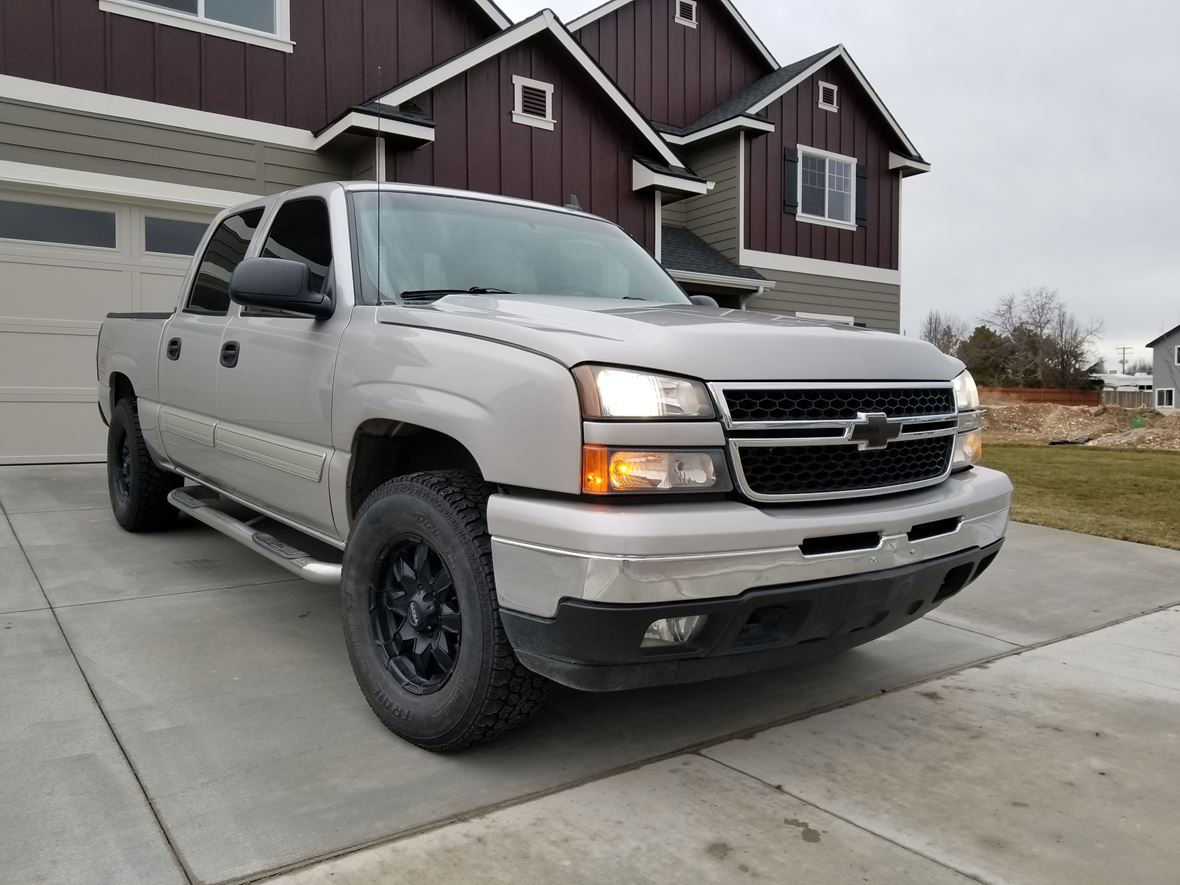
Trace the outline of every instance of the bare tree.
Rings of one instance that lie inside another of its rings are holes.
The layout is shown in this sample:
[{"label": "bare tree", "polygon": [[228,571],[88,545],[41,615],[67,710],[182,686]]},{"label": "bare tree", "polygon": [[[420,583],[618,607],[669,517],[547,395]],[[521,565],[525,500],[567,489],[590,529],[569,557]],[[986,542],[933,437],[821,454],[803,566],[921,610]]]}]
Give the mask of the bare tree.
[{"label": "bare tree", "polygon": [[967,336],[967,327],[965,323],[957,318],[934,309],[928,313],[922,325],[921,336],[922,340],[929,342],[945,353],[953,354]]},{"label": "bare tree", "polygon": [[1154,371],[1154,366],[1151,360],[1141,358],[1127,363],[1126,374],[1130,375],[1141,374],[1146,374],[1151,375]]},{"label": "bare tree", "polygon": [[1019,295],[1011,294],[1000,299],[996,307],[981,317],[985,323],[1014,346],[1007,372],[1012,381],[1023,386],[1054,387],[1080,387],[1086,383],[1089,351],[1104,328],[1101,322],[1082,323],[1069,311],[1056,290],[1040,287],[1025,290]]}]

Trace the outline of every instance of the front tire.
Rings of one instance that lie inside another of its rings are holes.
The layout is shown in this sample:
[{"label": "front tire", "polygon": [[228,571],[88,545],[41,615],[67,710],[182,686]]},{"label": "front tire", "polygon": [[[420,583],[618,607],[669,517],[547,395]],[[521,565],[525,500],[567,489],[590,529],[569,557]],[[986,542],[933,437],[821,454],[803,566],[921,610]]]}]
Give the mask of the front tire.
[{"label": "front tire", "polygon": [[123,529],[136,533],[163,530],[175,526],[179,513],[167,500],[168,493],[183,483],[180,477],[162,470],[152,461],[141,431],[134,399],[124,398],[117,403],[113,409],[108,432],[107,465],[108,488],[114,518]]},{"label": "front tire", "polygon": [[369,705],[389,729],[413,744],[434,751],[453,751],[496,738],[528,720],[540,708],[548,681],[520,665],[507,639],[499,617],[485,507],[492,488],[472,474],[456,471],[414,473],[389,481],[372,493],[360,510],[345,552],[341,590],[344,630],[354,673]]}]

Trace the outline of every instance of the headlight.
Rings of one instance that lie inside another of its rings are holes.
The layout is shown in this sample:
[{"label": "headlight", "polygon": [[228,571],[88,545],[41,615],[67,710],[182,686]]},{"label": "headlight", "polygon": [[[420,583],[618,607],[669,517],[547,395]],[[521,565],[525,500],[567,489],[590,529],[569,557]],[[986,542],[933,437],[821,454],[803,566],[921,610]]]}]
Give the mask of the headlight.
[{"label": "headlight", "polygon": [[980,400],[977,386],[970,372],[964,371],[953,382],[957,405],[959,411],[966,411],[977,410],[980,406]]},{"label": "headlight", "polygon": [[611,449],[603,446],[588,445],[583,448],[583,493],[596,495],[619,494],[648,494],[664,492],[706,492],[728,491],[732,488],[723,454],[719,451],[639,451]]},{"label": "headlight", "polygon": [[714,418],[715,414],[709,392],[703,383],[690,379],[611,367],[595,366],[579,366],[573,370],[581,398],[583,414],[586,418],[641,419],[655,418],[674,419]]},{"label": "headlight", "polygon": [[959,422],[959,432],[956,437],[952,465],[952,472],[966,470],[979,462],[982,455],[982,434],[979,410],[980,400],[977,386],[970,372],[964,371],[953,381],[957,407],[960,413]]}]

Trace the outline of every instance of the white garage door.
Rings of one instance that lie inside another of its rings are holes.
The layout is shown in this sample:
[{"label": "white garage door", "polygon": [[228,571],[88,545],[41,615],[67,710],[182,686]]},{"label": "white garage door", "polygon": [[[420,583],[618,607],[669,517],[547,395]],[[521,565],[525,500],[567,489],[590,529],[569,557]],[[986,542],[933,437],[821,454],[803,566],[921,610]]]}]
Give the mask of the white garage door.
[{"label": "white garage door", "polygon": [[106,313],[114,311],[169,311],[175,307],[180,282],[212,211],[158,208],[109,201],[0,190],[0,464],[105,461],[105,430],[96,407],[95,349],[98,329]]}]

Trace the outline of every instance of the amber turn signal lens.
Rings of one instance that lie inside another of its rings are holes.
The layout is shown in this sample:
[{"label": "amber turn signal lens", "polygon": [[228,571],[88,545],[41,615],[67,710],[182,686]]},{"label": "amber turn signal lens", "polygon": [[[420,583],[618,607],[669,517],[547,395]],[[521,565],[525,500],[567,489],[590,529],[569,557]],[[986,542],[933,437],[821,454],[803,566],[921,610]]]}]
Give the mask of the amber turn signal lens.
[{"label": "amber turn signal lens", "polygon": [[582,489],[585,494],[591,494],[600,495],[609,493],[609,466],[608,449],[602,446],[586,445],[583,450]]}]

